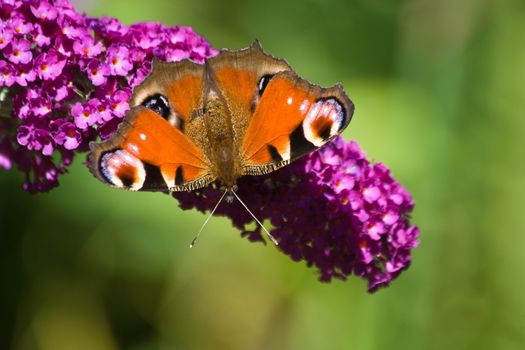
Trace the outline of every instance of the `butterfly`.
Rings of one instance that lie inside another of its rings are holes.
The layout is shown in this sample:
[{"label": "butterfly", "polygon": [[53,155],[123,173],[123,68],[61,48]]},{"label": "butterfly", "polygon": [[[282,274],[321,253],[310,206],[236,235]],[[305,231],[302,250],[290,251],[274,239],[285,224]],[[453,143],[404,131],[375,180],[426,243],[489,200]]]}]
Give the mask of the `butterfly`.
[{"label": "butterfly", "polygon": [[225,50],[201,64],[186,60],[170,63],[154,60],[151,74],[134,89],[130,102],[130,109],[116,132],[105,142],[91,143],[88,161],[90,171],[101,181],[111,186],[136,191],[158,191],[167,192],[196,190],[216,181],[225,189],[218,205],[227,192],[232,192],[253,216],[234,191],[237,178],[242,176],[267,174],[324,145],[346,128],[353,114],[354,106],[340,84],[327,88],[312,84],[298,76],[284,59],[275,58],[265,52],[256,40],[250,47],[236,51]]},{"label": "butterfly", "polygon": [[354,106],[340,84],[327,88],[312,84],[298,76],[284,59],[275,58],[264,52],[257,40],[250,47],[235,51],[226,50],[200,64],[187,60],[169,63],[154,60],[151,74],[134,89],[130,102],[130,109],[116,132],[105,142],[91,143],[88,161],[90,171],[101,181],[111,186],[136,191],[189,191],[204,187],[215,181],[228,189],[232,189],[240,176],[267,174],[324,145],[346,128],[353,114]]}]

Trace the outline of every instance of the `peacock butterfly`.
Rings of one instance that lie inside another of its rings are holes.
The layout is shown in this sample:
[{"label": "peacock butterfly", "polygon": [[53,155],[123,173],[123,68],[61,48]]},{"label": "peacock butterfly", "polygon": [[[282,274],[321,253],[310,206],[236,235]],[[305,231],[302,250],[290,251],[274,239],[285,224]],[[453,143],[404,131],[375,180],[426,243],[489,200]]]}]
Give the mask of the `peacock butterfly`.
[{"label": "peacock butterfly", "polygon": [[240,176],[267,174],[322,146],[344,130],[350,122],[355,107],[339,84],[327,89],[311,84],[297,75],[285,60],[275,58],[265,53],[257,40],[250,47],[236,51],[224,50],[201,65],[188,60],[170,63],[154,60],[151,74],[133,92],[128,113],[115,134],[105,142],[92,143],[88,160],[90,171],[101,181],[114,187],[138,191],[187,191],[202,188],[216,180],[229,191]]}]

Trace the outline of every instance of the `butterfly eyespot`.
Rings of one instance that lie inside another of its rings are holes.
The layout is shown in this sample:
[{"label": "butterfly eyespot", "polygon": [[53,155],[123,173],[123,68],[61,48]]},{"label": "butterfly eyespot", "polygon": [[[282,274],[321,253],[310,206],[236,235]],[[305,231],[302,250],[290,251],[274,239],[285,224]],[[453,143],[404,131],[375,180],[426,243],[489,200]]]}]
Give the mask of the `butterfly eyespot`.
[{"label": "butterfly eyespot", "polygon": [[150,109],[161,116],[165,119],[168,119],[171,113],[168,101],[166,97],[160,94],[156,94],[148,97],[143,100],[141,104],[143,106]]},{"label": "butterfly eyespot", "polygon": [[261,77],[258,83],[258,87],[259,95],[262,95],[268,84],[273,77],[275,75],[269,74],[268,74]]},{"label": "butterfly eyespot", "polygon": [[330,139],[340,132],[347,122],[348,117],[345,109],[341,103],[334,97],[333,97],[318,99],[306,113],[306,116],[303,122],[303,126],[305,138],[311,143],[317,147],[321,146]]},{"label": "butterfly eyespot", "polygon": [[120,188],[128,188],[132,190],[140,190],[145,182],[146,174],[143,162],[127,151],[120,149],[107,152],[101,156],[99,164],[99,169],[102,176],[106,182]]}]

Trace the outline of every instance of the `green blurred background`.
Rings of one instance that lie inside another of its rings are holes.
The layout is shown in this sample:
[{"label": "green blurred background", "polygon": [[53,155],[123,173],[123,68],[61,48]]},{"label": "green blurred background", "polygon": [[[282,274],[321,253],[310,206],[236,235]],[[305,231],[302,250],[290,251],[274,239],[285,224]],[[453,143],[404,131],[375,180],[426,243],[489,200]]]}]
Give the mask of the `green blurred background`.
[{"label": "green blurred background", "polygon": [[389,287],[370,296],[363,281],[353,278],[346,282],[318,283],[315,272],[279,253],[275,248],[242,240],[225,218],[213,218],[195,250],[187,247],[206,216],[194,211],[182,212],[168,196],[111,190],[95,180],[81,164],[85,157],[78,157],[69,175],[61,177],[61,186],[48,194],[32,196],[20,190],[21,173],[1,172],[0,321],[0,348],[53,350],[174,349],[525,349],[525,217],[524,213],[525,49],[525,2],[521,0],[408,0],[296,1],[268,0],[256,3],[240,0],[216,1],[101,1],[76,1],[77,6],[93,16],[110,15],[128,23],[149,20],[191,26],[218,48],[242,48],[258,38],[269,53],[286,59],[306,79],[326,85],[341,81],[356,106],[356,114],[344,136],[358,141],[371,159],[387,163],[396,177],[412,192],[417,204],[412,219],[421,229],[421,243],[414,253],[412,266]]}]

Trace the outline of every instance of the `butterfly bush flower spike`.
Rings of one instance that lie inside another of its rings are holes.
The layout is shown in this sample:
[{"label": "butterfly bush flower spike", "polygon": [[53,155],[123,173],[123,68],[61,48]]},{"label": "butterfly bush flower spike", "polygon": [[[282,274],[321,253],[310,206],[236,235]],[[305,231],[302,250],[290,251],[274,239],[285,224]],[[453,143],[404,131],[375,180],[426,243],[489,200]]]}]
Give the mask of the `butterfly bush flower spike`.
[{"label": "butterfly bush flower spike", "polygon": [[[374,291],[382,286],[386,286],[410,265],[411,251],[418,243],[418,227],[410,225],[409,219],[414,203],[409,193],[393,179],[389,170],[382,164],[371,164],[355,142],[346,143],[341,137],[337,137],[334,141],[293,163],[269,175],[239,178],[237,193],[260,220],[265,220],[274,227],[270,232],[279,242],[279,248],[294,260],[305,260],[308,266],[314,266],[320,271],[320,280],[345,279],[352,274],[367,279],[369,291]],[[253,231],[246,228],[253,225],[253,219],[237,202],[227,205],[220,206],[216,213],[231,218],[233,225],[243,231],[242,235],[254,241],[262,240],[261,229],[258,225]],[[183,209],[196,208],[202,211],[211,210],[222,193],[218,189],[208,188],[194,194],[181,192],[174,194]]]},{"label": "butterfly bush flower spike", "polygon": [[26,174],[24,189],[33,192],[46,191],[58,185],[58,175],[65,173],[75,153],[88,150],[87,144],[100,136],[107,137],[115,130],[129,108],[128,103],[132,88],[143,80],[149,74],[153,58],[172,60],[189,57],[199,62],[217,53],[206,40],[187,27],[171,28],[158,23],[140,23],[127,26],[112,18],[92,18],[78,12],[67,0],[47,1],[4,1],[0,1],[0,121],[0,164],[2,168],[16,167]]}]

